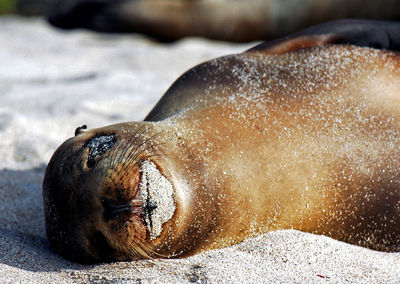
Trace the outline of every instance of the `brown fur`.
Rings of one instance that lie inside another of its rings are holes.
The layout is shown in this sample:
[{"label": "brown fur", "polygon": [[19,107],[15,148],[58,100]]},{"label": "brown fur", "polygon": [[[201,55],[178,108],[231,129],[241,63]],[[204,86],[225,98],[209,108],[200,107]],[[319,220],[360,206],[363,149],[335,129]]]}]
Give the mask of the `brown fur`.
[{"label": "brown fur", "polygon": [[[289,50],[285,53],[257,50],[216,59],[191,69],[178,80],[163,97],[144,122],[118,124],[82,133],[64,143],[54,155],[47,170],[43,188],[48,236],[55,250],[67,257],[80,261],[96,261],[130,259],[145,257],[174,257],[190,255],[201,251],[230,245],[252,236],[272,230],[290,228],[329,236],[339,240],[383,251],[400,251],[400,96],[398,92],[400,88],[399,56],[395,53],[351,46],[324,45],[301,49]],[[171,220],[165,223],[161,235],[153,241],[148,238],[139,212],[123,215],[113,222],[121,227],[116,229],[101,219],[102,209],[99,202],[108,188],[112,188],[109,198],[116,199],[112,192],[134,191],[141,177],[136,167],[145,159],[151,159],[174,187],[176,210]],[[131,170],[122,181],[114,185],[106,177],[118,174],[115,168],[107,166],[113,153],[120,153],[127,141],[136,147],[144,147],[144,152],[131,162]],[[117,144],[103,156],[92,169],[85,170],[86,159],[85,145],[94,135],[116,135]]]}]

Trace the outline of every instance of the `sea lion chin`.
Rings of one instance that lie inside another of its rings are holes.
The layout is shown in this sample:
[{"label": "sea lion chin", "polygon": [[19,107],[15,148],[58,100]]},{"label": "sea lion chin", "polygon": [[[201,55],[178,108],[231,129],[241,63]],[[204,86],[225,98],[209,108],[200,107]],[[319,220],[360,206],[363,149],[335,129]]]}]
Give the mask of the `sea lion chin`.
[{"label": "sea lion chin", "polygon": [[[175,82],[143,122],[128,122],[90,130],[77,129],[75,135],[59,147],[49,162],[43,184],[43,194],[47,235],[54,250],[69,259],[80,262],[91,262],[163,257],[180,257],[237,243],[246,238],[277,229],[295,229],[328,236],[345,242],[383,251],[400,251],[400,95],[400,56],[394,52],[348,45],[335,45],[356,38],[362,45],[375,44],[377,39],[360,38],[341,25],[338,34],[330,33],[326,26],[285,40],[260,45],[244,53],[218,58],[191,69]],[[378,28],[388,29],[392,41],[384,42],[389,48],[399,46],[400,37],[395,37],[393,26],[386,24]]]}]

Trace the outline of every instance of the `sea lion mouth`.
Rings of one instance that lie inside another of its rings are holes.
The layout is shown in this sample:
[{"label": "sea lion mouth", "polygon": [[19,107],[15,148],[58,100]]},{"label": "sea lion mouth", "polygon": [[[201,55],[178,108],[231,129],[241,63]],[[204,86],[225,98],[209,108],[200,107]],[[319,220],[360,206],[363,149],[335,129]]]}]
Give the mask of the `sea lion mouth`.
[{"label": "sea lion mouth", "polygon": [[132,205],[128,202],[124,204],[116,204],[109,199],[101,199],[101,203],[104,209],[103,213],[103,217],[105,220],[107,222],[111,220],[115,220],[119,218],[122,212],[123,213],[131,213],[132,211]]},{"label": "sea lion mouth", "polygon": [[100,201],[104,210],[102,215],[104,220],[107,222],[119,219],[122,214],[135,214],[141,216],[143,215],[143,210],[141,210],[142,206],[142,202],[139,200],[135,200],[135,199],[122,204],[118,204],[112,201],[111,199],[104,198],[100,200]]}]

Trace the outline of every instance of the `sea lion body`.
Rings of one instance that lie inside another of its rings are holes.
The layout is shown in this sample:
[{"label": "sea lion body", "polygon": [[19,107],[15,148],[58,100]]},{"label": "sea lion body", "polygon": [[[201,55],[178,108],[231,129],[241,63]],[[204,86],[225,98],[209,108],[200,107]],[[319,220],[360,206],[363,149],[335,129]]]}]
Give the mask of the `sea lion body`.
[{"label": "sea lion body", "polygon": [[[349,242],[381,250],[399,250],[400,175],[398,169],[400,165],[400,97],[396,91],[400,85],[399,59],[396,55],[375,50],[346,46],[327,46],[296,51],[288,54],[264,57],[262,53],[248,53],[220,59],[197,68],[181,79],[202,90],[209,90],[207,94],[197,92],[188,96],[192,100],[173,114],[154,108],[163,117],[159,131],[169,128],[164,124],[173,125],[172,134],[177,129],[183,139],[181,143],[173,135],[168,140],[172,142],[168,149],[174,148],[180,165],[186,156],[186,172],[182,176],[190,176],[190,188],[203,189],[201,203],[213,201],[216,215],[205,223],[214,223],[204,249],[228,245],[249,236],[270,230],[294,228],[299,230],[326,235]],[[188,87],[179,85],[171,90],[173,101],[182,104],[181,96]],[[209,69],[214,64],[221,67],[215,73],[201,72],[203,68]],[[199,205],[195,213],[205,207],[210,215],[212,206]],[[161,105],[173,109],[164,100]]]},{"label": "sea lion body", "polygon": [[372,0],[355,0],[351,1],[335,0],[314,1],[310,0],[295,0],[282,2],[281,0],[251,0],[243,1],[221,0],[193,0],[189,1],[171,0],[58,0],[47,10],[47,16],[49,23],[56,27],[65,29],[84,28],[102,32],[127,33],[142,33],[163,41],[172,41],[191,36],[203,37],[220,40],[239,42],[248,42],[258,40],[269,40],[285,36],[312,25],[334,20],[346,18],[353,18],[397,21],[400,17],[400,3],[395,0],[378,1]]},{"label": "sea lion body", "polygon": [[[59,148],[50,161],[45,177],[43,191],[47,233],[52,247],[65,257],[81,262],[133,259],[148,257],[179,257],[236,243],[248,237],[276,229],[295,229],[329,236],[339,240],[383,251],[400,251],[400,82],[399,55],[394,52],[344,45],[323,45],[298,49],[281,54],[269,54],[267,49],[254,49],[244,53],[219,58],[193,68],[176,81],[144,121],[118,124],[78,133]],[[144,186],[143,179],[147,174],[143,167],[152,165],[165,186],[165,200],[173,200],[167,207],[157,198],[150,199],[152,182]],[[164,217],[157,230],[152,227],[157,220],[154,216]]]}]

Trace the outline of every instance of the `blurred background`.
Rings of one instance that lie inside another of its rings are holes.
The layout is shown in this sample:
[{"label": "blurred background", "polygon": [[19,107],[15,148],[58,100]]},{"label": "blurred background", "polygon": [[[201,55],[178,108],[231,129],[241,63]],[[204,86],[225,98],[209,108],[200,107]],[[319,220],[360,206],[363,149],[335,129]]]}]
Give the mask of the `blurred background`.
[{"label": "blurred background", "polygon": [[400,19],[400,0],[248,0],[244,1],[240,0],[0,0],[0,14],[18,14],[26,16],[44,16],[52,25],[64,29],[84,28],[100,32],[117,33],[142,33],[161,41],[174,41],[189,36],[198,36],[213,39],[237,42],[247,42],[257,40],[267,40],[289,34],[308,26],[340,18],[357,18],[395,21]]}]

